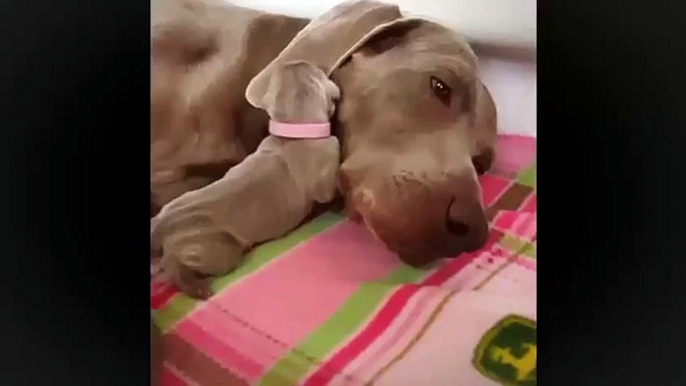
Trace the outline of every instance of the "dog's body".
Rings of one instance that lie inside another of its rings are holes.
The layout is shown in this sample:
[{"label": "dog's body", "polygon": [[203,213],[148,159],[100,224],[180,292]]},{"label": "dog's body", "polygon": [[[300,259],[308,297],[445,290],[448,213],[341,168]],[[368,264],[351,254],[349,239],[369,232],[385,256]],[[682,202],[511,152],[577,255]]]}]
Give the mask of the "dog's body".
[{"label": "dog's body", "polygon": [[[336,177],[340,160],[338,139],[334,137],[299,139],[283,138],[271,135],[261,142],[256,151],[218,180],[203,188],[185,193],[167,204],[151,222],[152,249],[159,258],[163,273],[187,295],[198,298],[207,298],[212,294],[209,284],[202,276],[227,274],[241,263],[244,252],[255,245],[282,236],[302,222],[316,203],[327,203],[333,199],[336,191]],[[312,124],[327,127],[340,92],[322,70],[306,61],[288,62],[274,71],[266,95],[259,103],[268,113],[272,121],[307,129]]]},{"label": "dog's body", "polygon": [[[408,263],[418,265],[480,247],[486,239],[487,227],[476,175],[488,169],[492,160],[496,129],[495,105],[478,77],[477,60],[466,41],[458,34],[435,23],[414,19],[402,19],[396,7],[385,6],[382,12],[397,13],[397,19],[372,32],[331,75],[342,94],[335,123],[342,148],[340,188],[352,217],[359,218],[389,247]],[[153,206],[160,207],[187,191],[196,190],[222,177],[226,171],[252,153],[267,135],[268,115],[247,102],[244,95],[248,83],[284,49],[300,30],[308,24],[308,20],[269,14],[209,0],[152,0],[151,191]],[[339,24],[352,23],[349,9],[359,6],[353,3],[339,12]],[[323,30],[335,44],[335,31]],[[359,7],[379,6],[372,2],[360,2]]]},{"label": "dog's body", "polygon": [[252,78],[275,57],[308,21],[267,14],[241,8],[229,8],[225,5],[191,0],[152,0],[151,82],[151,191],[153,206],[159,208],[185,192],[200,188],[216,180],[254,151],[267,134],[268,115],[262,110],[250,105],[244,97],[245,89]]},{"label": "dog's body", "polygon": [[[288,46],[292,51],[337,63],[330,76],[342,92],[334,122],[341,145],[340,189],[350,216],[364,222],[372,232],[404,261],[416,266],[478,248],[485,242],[488,229],[476,176],[491,167],[496,130],[496,112],[492,98],[479,79],[477,59],[466,41],[453,31],[432,22],[415,19],[403,19],[398,8],[368,1],[338,6],[329,17],[293,47],[288,44],[308,25],[309,20],[265,13],[209,0],[151,0],[151,199],[152,213],[186,192],[205,188],[255,151],[267,134],[269,115],[248,103],[245,96],[247,85]],[[335,51],[344,43],[351,43],[338,57],[326,58],[327,50]],[[244,197],[260,187],[245,187]],[[306,42],[317,48],[308,53]],[[225,204],[243,206],[242,201]]]}]

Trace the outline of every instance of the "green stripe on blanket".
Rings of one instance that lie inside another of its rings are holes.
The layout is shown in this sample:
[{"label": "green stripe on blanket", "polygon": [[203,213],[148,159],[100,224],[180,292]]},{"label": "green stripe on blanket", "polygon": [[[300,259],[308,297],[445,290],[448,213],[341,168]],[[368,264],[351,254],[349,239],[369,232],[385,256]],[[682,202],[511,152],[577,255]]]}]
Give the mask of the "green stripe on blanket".
[{"label": "green stripe on blanket", "polygon": [[526,241],[517,238],[510,235],[505,235],[498,241],[502,246],[512,251],[517,251],[518,254],[523,254],[536,260],[536,245]]},{"label": "green stripe on blanket", "polygon": [[278,361],[261,379],[259,384],[266,386],[278,386],[288,384],[293,384],[320,365],[322,361],[356,331],[367,324],[368,320],[385,301],[388,296],[392,291],[397,289],[397,284],[418,282],[428,271],[402,265],[380,281],[365,283],[352,295],[347,300],[341,308],[315,331]]},{"label": "green stripe on blanket", "polygon": [[[212,288],[215,293],[239,280],[256,272],[278,257],[304,241],[340,222],[346,217],[339,213],[327,212],[295,230],[284,237],[264,244],[256,248],[247,255],[244,263],[233,272],[225,276],[214,279],[212,283]],[[167,331],[196,307],[200,302],[179,293],[174,296],[166,305],[157,310],[153,310],[153,317],[157,325],[163,333]]]},{"label": "green stripe on blanket", "polygon": [[530,186],[528,187],[536,188],[536,162],[533,162],[530,166],[523,170],[519,175],[517,179],[517,182],[523,185]]}]

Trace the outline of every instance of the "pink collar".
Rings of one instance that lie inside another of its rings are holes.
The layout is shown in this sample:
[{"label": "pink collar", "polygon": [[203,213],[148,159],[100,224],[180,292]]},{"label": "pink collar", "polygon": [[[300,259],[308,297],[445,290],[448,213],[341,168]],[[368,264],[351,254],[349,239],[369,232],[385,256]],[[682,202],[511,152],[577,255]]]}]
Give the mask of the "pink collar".
[{"label": "pink collar", "polygon": [[323,123],[300,124],[271,121],[269,123],[269,133],[276,136],[290,138],[323,138],[331,136],[331,126],[329,122]]}]

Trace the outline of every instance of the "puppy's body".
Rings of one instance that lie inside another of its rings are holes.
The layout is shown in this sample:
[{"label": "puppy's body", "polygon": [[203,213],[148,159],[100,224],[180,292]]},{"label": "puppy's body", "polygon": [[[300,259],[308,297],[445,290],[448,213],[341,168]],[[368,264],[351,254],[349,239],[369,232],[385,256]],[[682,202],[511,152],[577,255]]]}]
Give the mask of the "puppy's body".
[{"label": "puppy's body", "polygon": [[[269,136],[264,139],[255,152],[217,181],[201,189],[186,193],[169,203],[152,221],[152,241],[156,254],[162,254],[162,269],[188,296],[205,297],[209,295],[207,283],[195,274],[214,275],[226,274],[240,263],[245,251],[256,244],[281,236],[293,229],[309,214],[314,204],[331,201],[336,191],[336,174],[340,160],[338,140],[334,137],[318,139],[288,139]],[[306,62],[293,62],[283,65],[274,75],[269,86],[269,91],[260,103],[275,121],[287,123],[326,123],[334,110],[334,100],[338,98],[338,89],[327,77],[323,71]]]}]

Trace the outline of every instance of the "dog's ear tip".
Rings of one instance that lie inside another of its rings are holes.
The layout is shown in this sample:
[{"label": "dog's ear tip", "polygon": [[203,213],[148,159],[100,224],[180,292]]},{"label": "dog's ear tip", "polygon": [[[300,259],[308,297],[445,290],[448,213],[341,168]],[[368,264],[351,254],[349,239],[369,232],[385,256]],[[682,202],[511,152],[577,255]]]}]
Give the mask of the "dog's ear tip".
[{"label": "dog's ear tip", "polygon": [[261,71],[251,82],[246,90],[246,98],[254,107],[260,104],[259,97],[266,95],[270,80],[268,78],[275,68],[281,62],[304,60],[321,69],[328,75],[338,66],[338,62],[349,56],[363,39],[377,27],[390,21],[397,20],[402,17],[399,6],[388,1],[366,0],[350,0],[339,4],[327,12],[314,19],[298,33],[276,58]]},{"label": "dog's ear tip", "polygon": [[424,20],[417,18],[401,18],[386,24],[373,33],[365,43],[364,45],[376,53],[381,53],[398,44],[400,40],[404,38],[409,32],[421,26]]},{"label": "dog's ear tip", "polygon": [[258,85],[256,83],[257,78],[254,78],[249,84],[246,89],[245,96],[247,102],[254,107],[258,108],[262,108],[262,103],[263,95],[259,95],[258,89]]}]

